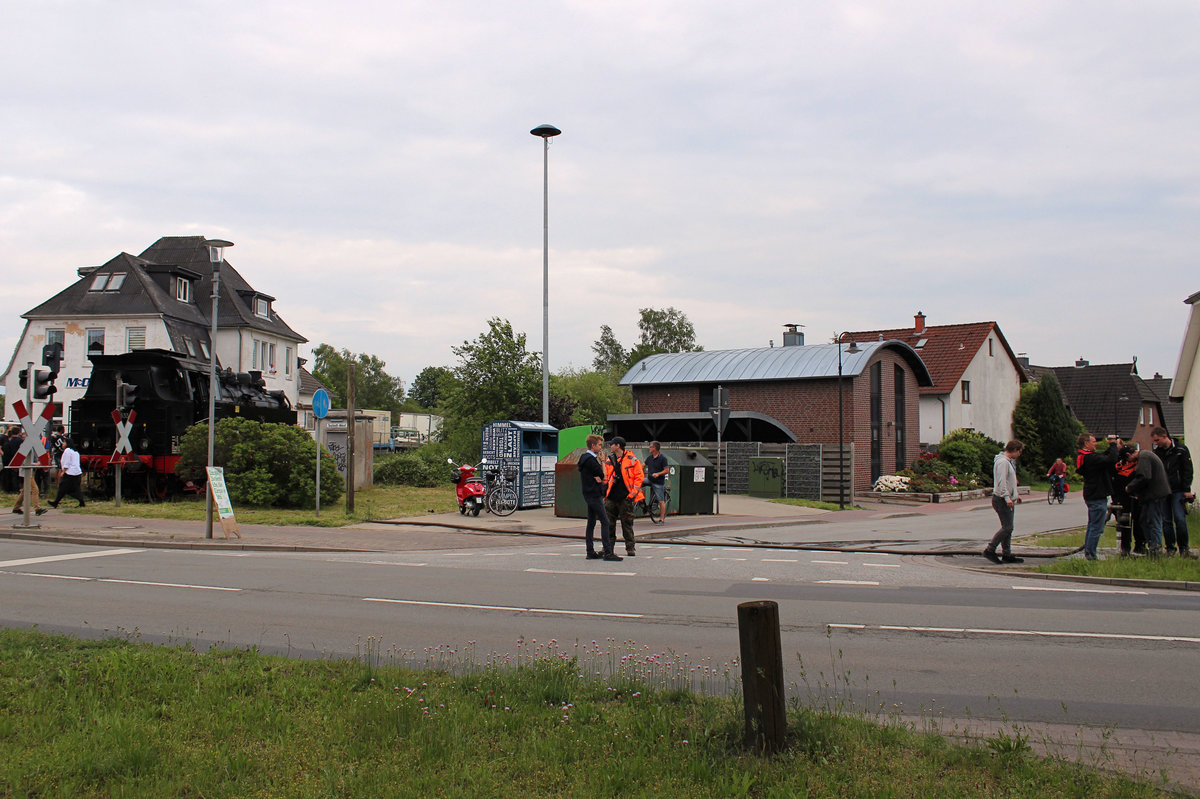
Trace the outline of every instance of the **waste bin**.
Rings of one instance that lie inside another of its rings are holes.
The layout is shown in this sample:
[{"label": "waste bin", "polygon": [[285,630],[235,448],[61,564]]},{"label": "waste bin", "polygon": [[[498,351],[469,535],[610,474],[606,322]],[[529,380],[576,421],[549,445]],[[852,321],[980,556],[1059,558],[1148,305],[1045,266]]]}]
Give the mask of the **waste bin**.
[{"label": "waste bin", "polygon": [[704,515],[713,513],[713,501],[715,472],[711,461],[696,451],[688,449],[663,448],[662,454],[666,455],[671,466],[670,489],[672,496],[670,511],[675,510],[682,515]]},{"label": "waste bin", "polygon": [[581,477],[578,468],[579,457],[587,450],[579,448],[565,455],[555,466],[555,485],[554,500],[555,516],[570,518],[587,518],[587,507],[582,496]]},{"label": "waste bin", "polygon": [[515,483],[518,496],[518,508],[536,507],[554,504],[555,482],[555,466],[558,457],[557,444],[558,430],[551,425],[524,421],[496,421],[484,426],[481,435],[482,456],[488,460],[487,471],[497,468],[503,469],[507,478]]}]

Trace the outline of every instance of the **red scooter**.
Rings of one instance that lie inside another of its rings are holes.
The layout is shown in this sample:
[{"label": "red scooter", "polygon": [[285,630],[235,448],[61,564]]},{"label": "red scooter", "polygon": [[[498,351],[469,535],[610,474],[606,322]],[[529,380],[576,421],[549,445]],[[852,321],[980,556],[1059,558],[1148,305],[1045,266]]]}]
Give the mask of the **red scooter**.
[{"label": "red scooter", "polygon": [[[468,464],[455,467],[451,475],[456,487],[456,497],[458,502],[460,514],[465,515],[469,513],[474,516],[478,516],[485,506],[486,487],[482,478],[476,475],[477,469],[488,461],[484,457],[476,467]],[[454,467],[454,461],[448,458],[447,463]]]}]

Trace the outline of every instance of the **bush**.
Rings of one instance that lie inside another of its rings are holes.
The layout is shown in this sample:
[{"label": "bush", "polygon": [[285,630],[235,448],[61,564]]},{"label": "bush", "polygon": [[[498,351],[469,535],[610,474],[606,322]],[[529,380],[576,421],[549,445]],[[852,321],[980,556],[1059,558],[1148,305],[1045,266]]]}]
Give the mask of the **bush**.
[{"label": "bush", "polygon": [[[317,445],[303,428],[277,423],[265,423],[238,417],[218,420],[215,431],[214,464],[224,468],[225,481],[233,501],[246,505],[303,508],[315,507],[315,474]],[[203,480],[207,461],[208,424],[204,422],[188,427],[181,440],[181,456],[175,472],[181,479]],[[326,454],[321,457],[321,504],[332,504],[342,497],[344,482],[332,457]]]},{"label": "bush", "polygon": [[[401,453],[377,462],[374,469],[374,481],[381,484],[400,485],[419,487],[432,487],[438,485],[439,481],[430,466],[416,453]],[[443,462],[440,467],[440,471],[448,476],[450,469],[449,465]]]},{"label": "bush", "polygon": [[942,440],[938,453],[940,458],[951,465],[951,472],[961,480],[977,477],[984,485],[991,485],[995,455],[1003,449],[1003,444],[975,431],[960,429],[952,432]]}]

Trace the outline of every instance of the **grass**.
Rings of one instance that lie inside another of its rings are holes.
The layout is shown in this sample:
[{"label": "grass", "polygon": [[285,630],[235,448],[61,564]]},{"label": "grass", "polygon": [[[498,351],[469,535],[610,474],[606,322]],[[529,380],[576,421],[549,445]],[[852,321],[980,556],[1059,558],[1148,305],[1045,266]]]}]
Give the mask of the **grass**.
[{"label": "grass", "polygon": [[[776,503],[809,508],[832,511],[837,511],[841,509],[838,503],[822,501],[793,498],[776,498],[769,501]],[[861,509],[858,505],[847,504],[845,510],[856,510]]]},{"label": "grass", "polygon": [[[346,514],[344,497],[331,507],[323,506],[319,518],[313,509],[258,508],[235,504],[236,515],[240,523],[278,525],[307,525],[325,527],[338,527],[370,520],[416,516],[455,511],[457,506],[452,486],[433,488],[381,485],[357,491],[355,495],[355,514]],[[152,503],[123,498],[121,507],[117,509],[112,499],[90,500],[84,509],[78,509],[69,497],[59,508],[66,513],[84,513],[131,518],[144,518],[201,521],[205,518],[205,499],[201,496]],[[2,501],[10,508],[16,499],[16,494],[5,494]]]},{"label": "grass", "polygon": [[[1154,558],[1119,558],[1112,552],[1118,545],[1114,525],[1105,528],[1099,543],[1101,560],[1089,561],[1081,557],[1062,558],[1030,569],[1044,573],[1128,579],[1143,579],[1194,582],[1200,582],[1200,559],[1172,557]],[[1081,527],[1070,531],[1032,536],[1020,539],[1025,545],[1072,549],[1082,547],[1086,528]],[[1200,513],[1188,513],[1189,542],[1200,542]]]},{"label": "grass", "polygon": [[[771,757],[752,756],[742,747],[743,717],[738,696],[704,696],[661,679],[682,669],[669,655],[636,655],[637,667],[605,678],[591,671],[597,661],[630,662],[616,649],[545,646],[516,659],[492,658],[456,677],[447,670],[411,670],[369,641],[362,658],[338,661],[302,661],[237,650],[154,647],[124,640],[83,641],[28,631],[0,629],[0,797],[295,797],[362,796],[441,797],[794,797],[1154,797],[1166,795],[1154,786],[1070,763],[1035,758],[1022,732],[995,734],[976,749],[950,743],[938,735],[792,705],[786,751]],[[658,670],[658,681],[636,677]],[[731,678],[715,668],[712,679]]]}]

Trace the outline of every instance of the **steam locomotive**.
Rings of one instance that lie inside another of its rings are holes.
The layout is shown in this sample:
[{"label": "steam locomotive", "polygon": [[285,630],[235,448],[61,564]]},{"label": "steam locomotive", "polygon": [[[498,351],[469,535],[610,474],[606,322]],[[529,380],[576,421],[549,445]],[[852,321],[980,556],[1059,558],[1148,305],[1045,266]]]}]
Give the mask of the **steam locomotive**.
[{"label": "steam locomotive", "polygon": [[[92,356],[93,370],[84,396],[70,404],[69,429],[85,472],[104,481],[107,488],[116,464],[123,461],[126,474],[133,477],[132,483],[143,477],[147,495],[163,496],[181,487],[174,472],[180,456],[180,443],[185,429],[208,418],[209,384],[209,363],[168,350],[146,349],[123,354]],[[216,420],[236,416],[267,422],[295,424],[297,415],[283,391],[268,391],[261,372],[237,373],[227,370],[218,372],[218,394],[215,401]],[[117,430],[113,414],[118,405],[129,409],[133,421],[128,438],[133,453],[123,456],[116,454]]]}]

